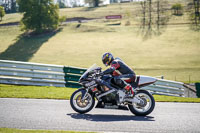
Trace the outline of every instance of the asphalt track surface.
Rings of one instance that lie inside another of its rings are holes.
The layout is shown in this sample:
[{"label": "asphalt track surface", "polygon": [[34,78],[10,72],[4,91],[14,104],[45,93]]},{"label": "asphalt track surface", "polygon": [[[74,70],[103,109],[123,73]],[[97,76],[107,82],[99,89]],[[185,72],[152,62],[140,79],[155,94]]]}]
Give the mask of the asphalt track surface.
[{"label": "asphalt track surface", "polygon": [[130,111],[107,109],[98,109],[94,108],[93,110],[86,114],[79,114],[75,112],[71,109],[70,104],[68,100],[58,100],[36,99],[30,99],[0,98],[0,128],[5,127],[9,128],[28,129],[68,130],[79,131],[86,131],[109,132],[165,132],[169,133],[174,132],[200,132],[200,103],[165,103],[157,102],[154,111],[148,116],[144,117],[134,116]]}]

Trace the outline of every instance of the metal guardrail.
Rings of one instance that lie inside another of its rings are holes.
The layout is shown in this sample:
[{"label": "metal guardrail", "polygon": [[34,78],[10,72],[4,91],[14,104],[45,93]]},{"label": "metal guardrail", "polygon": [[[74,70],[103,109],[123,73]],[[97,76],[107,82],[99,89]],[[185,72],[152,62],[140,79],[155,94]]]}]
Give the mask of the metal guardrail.
[{"label": "metal guardrail", "polygon": [[[78,81],[80,77],[86,70],[87,69],[81,68],[73,67],[58,65],[43,64],[37,63],[22,62],[18,61],[0,60],[0,83],[5,84],[29,85],[44,86],[48,86],[67,87],[78,88],[82,86],[78,83]],[[158,79],[154,84],[141,88],[144,89],[148,90],[153,94],[166,95],[173,96],[184,96],[184,88],[183,83],[179,82],[171,81],[170,80]]]},{"label": "metal guardrail", "polygon": [[79,87],[82,85],[78,84],[78,80],[82,74],[86,71],[86,69],[71,67],[64,66],[60,65],[53,65],[47,64],[33,63],[16,61],[2,60],[0,60],[0,83],[7,84],[29,85],[43,86],[47,86],[66,87]]},{"label": "metal guardrail", "polygon": [[0,83],[10,84],[29,85],[48,86],[55,86],[64,87],[65,85],[65,83],[63,69],[64,66],[54,65],[41,64],[37,63],[22,62],[16,61],[0,60]]},{"label": "metal guardrail", "polygon": [[152,92],[152,94],[164,95],[173,96],[179,96],[183,97],[184,95],[184,87],[182,82],[178,82],[167,80],[161,79],[159,79],[153,84],[142,88],[148,90]]}]

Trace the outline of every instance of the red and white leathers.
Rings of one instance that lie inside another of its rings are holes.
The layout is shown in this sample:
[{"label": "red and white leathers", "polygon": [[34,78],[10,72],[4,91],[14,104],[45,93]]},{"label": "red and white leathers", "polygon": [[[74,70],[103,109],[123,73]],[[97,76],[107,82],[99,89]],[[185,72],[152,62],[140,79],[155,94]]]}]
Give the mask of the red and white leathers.
[{"label": "red and white leathers", "polygon": [[110,64],[111,67],[104,71],[103,73],[106,74],[112,74],[114,76],[114,80],[115,84],[122,88],[123,88],[128,91],[132,91],[131,92],[134,96],[134,91],[132,86],[130,84],[135,82],[135,76],[136,78],[134,71],[126,64],[121,60],[121,59],[117,58],[113,60]]}]

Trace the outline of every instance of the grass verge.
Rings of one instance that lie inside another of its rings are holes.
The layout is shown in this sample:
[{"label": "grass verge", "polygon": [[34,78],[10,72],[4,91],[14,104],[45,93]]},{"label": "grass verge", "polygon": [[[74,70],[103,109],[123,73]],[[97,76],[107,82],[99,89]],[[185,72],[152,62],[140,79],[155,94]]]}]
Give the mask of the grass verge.
[{"label": "grass verge", "polygon": [[6,128],[0,128],[0,133],[95,133],[93,132],[87,132],[73,131],[64,131],[50,130],[24,130],[20,129]]},{"label": "grass verge", "polygon": [[0,84],[0,97],[3,98],[25,98],[42,99],[70,99],[71,94],[77,89],[72,88],[58,87],[39,86],[28,86],[8,85]]},{"label": "grass verge", "polygon": [[200,98],[192,98],[180,97],[168,96],[158,95],[154,95],[155,101],[158,102],[181,102],[196,103],[200,103]]},{"label": "grass verge", "polygon": [[[45,87],[33,86],[26,86],[8,85],[0,84],[0,97],[3,98],[26,98],[45,99],[70,99],[71,94],[77,89],[72,88],[58,87],[49,87],[43,86]],[[200,104],[200,98],[192,98],[176,97],[170,96],[154,95],[156,102],[199,102]]]}]

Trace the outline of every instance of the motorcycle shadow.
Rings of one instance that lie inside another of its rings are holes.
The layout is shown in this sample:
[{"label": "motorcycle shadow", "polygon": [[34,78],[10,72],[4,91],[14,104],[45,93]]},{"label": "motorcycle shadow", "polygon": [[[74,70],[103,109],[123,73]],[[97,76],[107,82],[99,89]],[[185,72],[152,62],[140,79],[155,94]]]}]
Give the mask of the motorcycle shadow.
[{"label": "motorcycle shadow", "polygon": [[110,115],[102,114],[83,114],[73,113],[69,113],[71,114],[66,114],[69,116],[75,119],[79,119],[91,121],[102,122],[120,121],[155,121],[154,118],[155,117],[147,116],[142,116],[126,115],[112,115],[108,114]]}]

